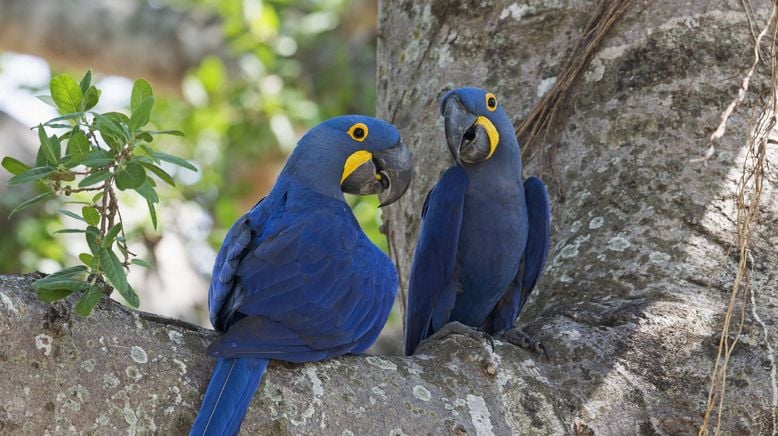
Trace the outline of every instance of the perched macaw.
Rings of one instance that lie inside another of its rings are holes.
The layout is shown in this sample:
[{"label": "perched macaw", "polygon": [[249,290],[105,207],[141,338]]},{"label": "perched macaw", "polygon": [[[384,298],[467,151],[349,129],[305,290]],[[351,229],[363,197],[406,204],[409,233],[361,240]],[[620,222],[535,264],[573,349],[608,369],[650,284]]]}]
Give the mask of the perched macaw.
[{"label": "perched macaw", "polygon": [[190,435],[232,435],[237,433],[255,391],[270,359],[297,362],[316,361],[343,354],[364,352],[377,338],[388,317],[398,286],[397,272],[389,258],[365,236],[344,198],[343,192],[362,195],[379,194],[382,207],[399,199],[410,184],[412,173],[411,155],[394,126],[376,118],[352,115],[333,118],[313,128],[299,141],[270,193],[235,223],[227,234],[215,262],[209,294],[210,321],[223,334],[209,346],[207,353],[218,360]]},{"label": "perched macaw", "polygon": [[408,355],[412,354],[419,343],[451,323],[448,328],[464,333],[463,324],[489,334],[504,333],[509,342],[546,353],[546,347],[513,327],[516,319],[542,272],[549,247],[550,213],[547,191],[543,183],[533,176],[522,183],[522,165],[519,146],[512,124],[494,94],[475,88],[462,88],[446,93],[441,102],[441,112],[444,117],[447,143],[456,164],[447,170],[428,195],[422,211],[422,222],[410,276],[404,351]]}]

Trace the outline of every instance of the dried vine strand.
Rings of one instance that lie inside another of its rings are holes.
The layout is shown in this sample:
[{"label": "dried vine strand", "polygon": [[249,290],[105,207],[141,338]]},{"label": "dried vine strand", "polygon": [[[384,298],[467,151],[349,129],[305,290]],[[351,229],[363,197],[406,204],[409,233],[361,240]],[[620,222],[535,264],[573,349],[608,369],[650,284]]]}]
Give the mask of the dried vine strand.
[{"label": "dried vine strand", "polygon": [[[745,310],[749,301],[750,287],[750,276],[748,266],[750,247],[754,226],[759,217],[759,211],[767,161],[766,154],[769,134],[773,131],[778,123],[776,115],[778,108],[778,64],[776,60],[776,43],[778,39],[778,4],[774,0],[769,18],[754,42],[754,60],[742,83],[737,96],[722,114],[722,122],[711,137],[712,141],[719,138],[724,134],[727,122],[737,105],[745,99],[750,79],[763,59],[760,54],[762,41],[771,28],[773,32],[770,42],[770,66],[771,78],[770,95],[755,105],[751,119],[756,121],[750,123],[746,155],[737,189],[736,210],[738,269],[733,283],[713,371],[703,421],[699,430],[699,436],[708,434],[713,410],[717,409],[714,433],[719,432],[724,405],[728,364],[731,354],[739,339],[745,319]],[[734,337],[730,343],[730,331],[736,306],[740,302],[738,325]],[[773,410],[773,435],[777,433],[775,410]],[[751,9],[744,7],[751,23]]]},{"label": "dried vine strand", "polygon": [[536,105],[529,112],[516,129],[516,134],[522,141],[522,159],[529,160],[533,153],[532,151],[536,142],[541,135],[545,135],[554,124],[561,107],[566,100],[572,86],[580,75],[584,72],[593,56],[597,53],[603,40],[610,30],[626,11],[630,4],[630,0],[602,0],[597,9],[585,26],[581,37],[572,54],[565,63],[557,80],[551,89],[543,95]]}]

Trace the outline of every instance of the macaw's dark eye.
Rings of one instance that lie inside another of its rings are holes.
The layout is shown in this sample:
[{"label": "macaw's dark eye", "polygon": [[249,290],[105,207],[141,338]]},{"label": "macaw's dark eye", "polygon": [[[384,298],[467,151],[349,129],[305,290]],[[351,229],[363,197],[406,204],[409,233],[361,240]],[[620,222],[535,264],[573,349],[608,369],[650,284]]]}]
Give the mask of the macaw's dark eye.
[{"label": "macaw's dark eye", "polygon": [[362,123],[356,123],[350,127],[348,133],[351,138],[359,142],[361,142],[367,137],[368,133],[368,129],[366,125]]},{"label": "macaw's dark eye", "polygon": [[492,111],[496,110],[497,106],[497,100],[495,96],[491,93],[487,93],[486,96],[486,104],[488,111]]}]

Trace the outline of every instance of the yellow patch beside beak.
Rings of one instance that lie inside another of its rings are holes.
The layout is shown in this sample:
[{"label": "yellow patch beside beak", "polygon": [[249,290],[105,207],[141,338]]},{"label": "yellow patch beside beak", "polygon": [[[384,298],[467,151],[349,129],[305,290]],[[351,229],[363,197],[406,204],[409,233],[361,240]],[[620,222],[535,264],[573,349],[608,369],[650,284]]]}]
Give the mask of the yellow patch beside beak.
[{"label": "yellow patch beside beak", "polygon": [[347,159],[344,165],[343,171],[340,183],[342,184],[345,179],[355,170],[360,166],[366,162],[372,160],[373,156],[371,153],[365,150],[359,150],[350,155]]},{"label": "yellow patch beside beak", "polygon": [[499,142],[499,133],[493,123],[487,118],[483,116],[479,116],[474,124],[482,126],[485,130],[489,138],[490,144],[490,150],[488,155],[487,155],[486,159],[490,158],[494,152]]}]

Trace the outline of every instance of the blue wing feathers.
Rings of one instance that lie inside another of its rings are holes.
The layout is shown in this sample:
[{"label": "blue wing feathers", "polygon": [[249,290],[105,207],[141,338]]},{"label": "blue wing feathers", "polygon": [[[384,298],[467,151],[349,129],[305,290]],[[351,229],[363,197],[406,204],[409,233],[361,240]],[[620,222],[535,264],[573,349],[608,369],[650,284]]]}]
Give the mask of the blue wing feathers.
[{"label": "blue wing feathers", "polygon": [[240,426],[255,392],[259,385],[268,362],[264,359],[240,358],[218,359],[196,419],[190,432],[190,436],[213,435],[234,435],[238,433]]},{"label": "blue wing feathers", "polygon": [[461,227],[465,193],[468,181],[464,170],[456,166],[446,171],[425,200],[422,223],[410,276],[409,293],[406,317],[406,329],[404,351],[406,355],[412,354],[418,344],[431,333],[430,329],[439,327],[447,322],[456,296],[456,286],[454,274],[458,241]]},{"label": "blue wing feathers", "polygon": [[[343,202],[313,194],[304,189],[289,189],[282,201],[274,201],[272,194],[248,214],[244,221],[251,231],[249,241],[244,248],[224,247],[217,260],[220,270],[225,270],[224,285],[212,289],[212,311],[219,303],[225,306],[216,320],[227,332],[209,347],[209,354],[221,357],[251,356],[293,361],[309,361],[367,348],[375,338],[389,312],[397,287],[397,274],[390,260],[364,236],[347,205]],[[226,239],[231,244],[243,244],[246,239],[244,230],[230,230],[234,237]],[[233,253],[239,253],[238,264],[224,266]],[[378,295],[392,298],[378,300]]]},{"label": "blue wing feathers", "polygon": [[524,272],[521,284],[521,295],[517,313],[520,311],[539,279],[544,268],[550,244],[550,204],[546,187],[538,177],[529,177],[524,181],[526,203],[528,212],[529,230],[528,239],[524,259]]}]

